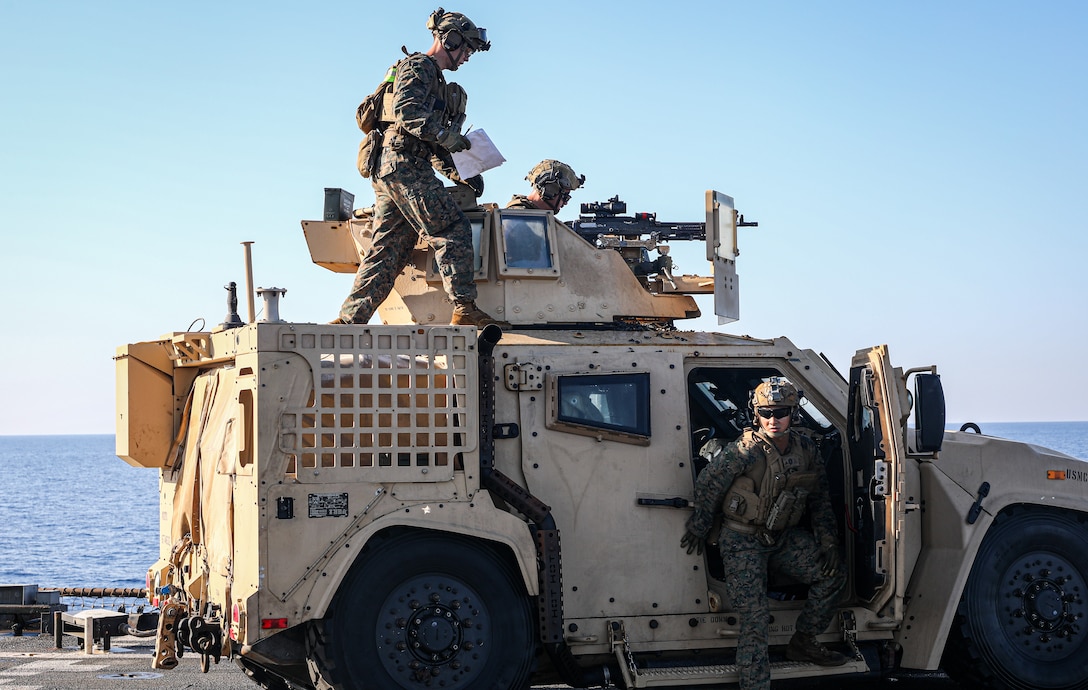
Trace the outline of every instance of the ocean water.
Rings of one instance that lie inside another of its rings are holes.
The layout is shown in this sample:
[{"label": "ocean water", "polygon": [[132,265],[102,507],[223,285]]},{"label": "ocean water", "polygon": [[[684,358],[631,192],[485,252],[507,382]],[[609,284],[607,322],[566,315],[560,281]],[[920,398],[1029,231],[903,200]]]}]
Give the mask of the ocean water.
[{"label": "ocean water", "polygon": [[[158,473],[154,470],[132,467],[115,456],[113,435],[84,436],[0,436],[0,584],[29,584],[44,587],[143,587],[145,570],[158,558]],[[1088,422],[1062,423],[978,423],[984,434],[1032,443],[1088,460]]]},{"label": "ocean water", "polygon": [[114,435],[58,436],[0,436],[0,584],[34,584],[44,587],[143,587],[145,571],[158,558],[158,474],[155,470],[131,467],[114,454]]}]

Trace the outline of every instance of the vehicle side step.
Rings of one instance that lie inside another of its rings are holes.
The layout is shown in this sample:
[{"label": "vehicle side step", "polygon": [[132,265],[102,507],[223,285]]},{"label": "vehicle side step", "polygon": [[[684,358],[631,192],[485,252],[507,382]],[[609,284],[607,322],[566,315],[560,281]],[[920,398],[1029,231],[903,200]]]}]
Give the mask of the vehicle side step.
[{"label": "vehicle side step", "polygon": [[[628,644],[622,621],[612,621],[609,625],[613,650],[618,661],[626,688],[644,688],[709,685],[735,682],[739,681],[739,667],[735,664],[717,664],[639,668]],[[806,662],[778,661],[771,662],[771,680],[847,674],[866,673],[871,670],[862,658],[848,659],[845,665],[834,667],[825,667]]]}]

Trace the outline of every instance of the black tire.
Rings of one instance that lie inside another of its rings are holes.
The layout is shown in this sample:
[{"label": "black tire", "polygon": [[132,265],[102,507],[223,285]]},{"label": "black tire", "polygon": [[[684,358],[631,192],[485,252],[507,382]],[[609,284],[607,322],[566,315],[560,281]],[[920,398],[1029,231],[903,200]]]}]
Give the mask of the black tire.
[{"label": "black tire", "polygon": [[1082,514],[1019,504],[999,513],[981,545],[959,605],[942,662],[947,673],[963,685],[1012,690],[1071,690],[1088,688],[1088,620],[1088,519]]},{"label": "black tire", "polygon": [[517,571],[485,544],[453,535],[412,531],[389,537],[375,536],[341,587],[325,619],[315,625],[309,638],[311,666],[316,686],[348,690],[395,690],[433,687],[448,690],[473,690],[483,688],[526,689],[536,652],[532,611]]}]

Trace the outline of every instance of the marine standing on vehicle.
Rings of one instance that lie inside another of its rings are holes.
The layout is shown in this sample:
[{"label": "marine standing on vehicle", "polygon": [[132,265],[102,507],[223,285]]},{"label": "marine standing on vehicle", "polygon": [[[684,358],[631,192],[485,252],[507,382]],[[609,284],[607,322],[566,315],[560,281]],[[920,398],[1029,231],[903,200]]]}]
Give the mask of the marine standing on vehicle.
[{"label": "marine standing on vehicle", "polygon": [[[751,410],[759,428],[746,430],[739,440],[726,445],[713,438],[700,449],[700,455],[709,462],[699,475],[695,487],[694,510],[681,545],[700,554],[717,512],[723,513],[722,528],[718,537],[730,607],[740,615],[740,635],[736,655],[742,690],[766,690],[771,686],[768,650],[770,612],[767,593],[768,571],[772,569],[809,584],[808,597],[786,651],[787,658],[827,666],[843,665],[847,658],[817,641],[815,636],[825,631],[833,616],[835,599],[845,584],[825,470],[818,462],[814,441],[790,428],[801,394],[785,377],[772,377],[756,387],[751,396]],[[810,517],[812,532],[797,526],[806,511]]]},{"label": "marine standing on vehicle", "polygon": [[449,154],[471,147],[460,131],[464,120],[465,91],[454,82],[447,85],[441,71],[455,71],[476,52],[490,49],[485,29],[479,28],[463,14],[437,9],[426,24],[433,34],[432,47],[425,53],[415,53],[399,61],[390,72],[391,86],[382,99],[374,157],[360,155],[360,172],[371,177],[375,193],[373,241],[356,274],[351,292],[333,323],[366,323],[391,291],[394,280],[409,261],[418,236],[422,235],[432,247],[447,296],[455,304],[451,323],[482,326],[496,321],[476,307],[471,226],[460,207],[434,174],[435,168],[454,182],[470,185],[479,197],[484,188],[481,176],[462,181]]}]

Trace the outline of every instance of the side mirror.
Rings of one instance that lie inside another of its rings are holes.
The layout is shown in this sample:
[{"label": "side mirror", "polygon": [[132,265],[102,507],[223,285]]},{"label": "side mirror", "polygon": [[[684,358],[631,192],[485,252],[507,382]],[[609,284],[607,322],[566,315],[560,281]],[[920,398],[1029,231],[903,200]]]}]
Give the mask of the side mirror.
[{"label": "side mirror", "polygon": [[946,414],[944,393],[939,374],[930,373],[917,373],[915,377],[914,405],[915,451],[921,454],[940,452],[943,440]]}]

